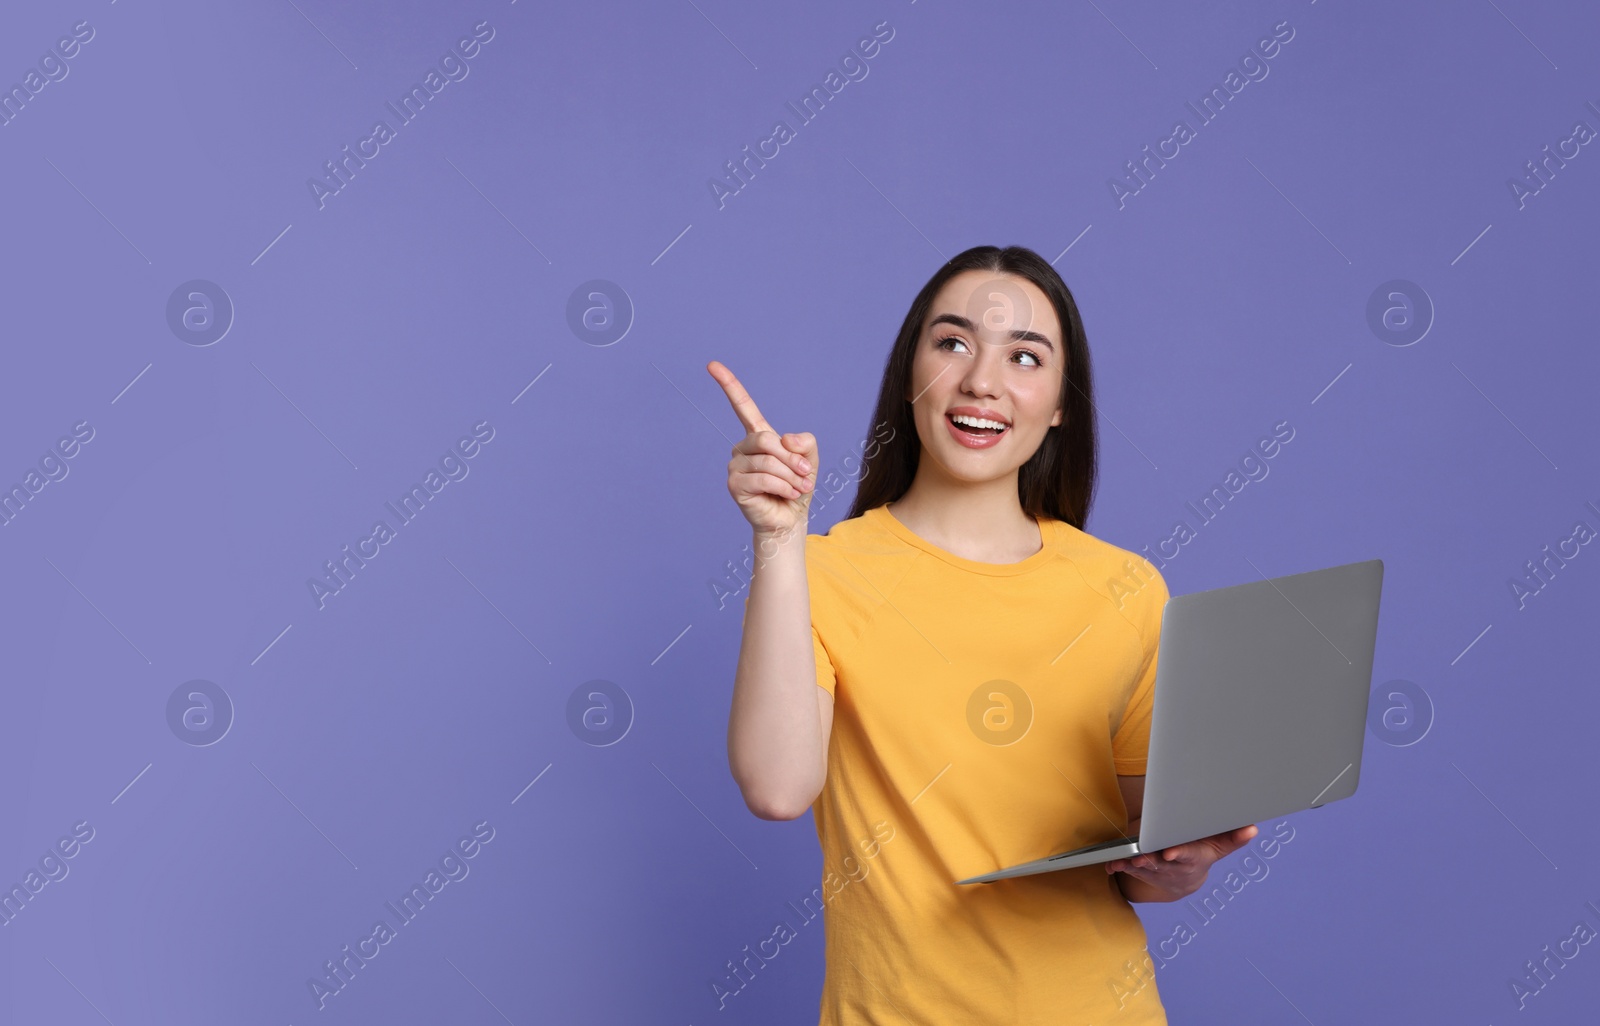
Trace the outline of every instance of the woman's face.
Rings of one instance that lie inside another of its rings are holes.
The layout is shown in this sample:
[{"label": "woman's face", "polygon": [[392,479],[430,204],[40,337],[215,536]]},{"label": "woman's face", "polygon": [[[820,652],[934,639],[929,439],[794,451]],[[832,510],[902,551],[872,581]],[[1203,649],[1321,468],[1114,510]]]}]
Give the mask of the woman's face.
[{"label": "woman's face", "polygon": [[[965,271],[949,280],[935,297],[915,347],[908,395],[924,456],[933,458],[951,477],[968,481],[988,481],[1014,472],[1034,454],[1049,428],[1062,422],[1060,406],[1065,366],[1065,347],[1057,316],[1047,296],[1031,281],[1005,272]],[[982,424],[959,425],[953,417],[968,415],[1005,425],[1002,431],[984,430]]]}]

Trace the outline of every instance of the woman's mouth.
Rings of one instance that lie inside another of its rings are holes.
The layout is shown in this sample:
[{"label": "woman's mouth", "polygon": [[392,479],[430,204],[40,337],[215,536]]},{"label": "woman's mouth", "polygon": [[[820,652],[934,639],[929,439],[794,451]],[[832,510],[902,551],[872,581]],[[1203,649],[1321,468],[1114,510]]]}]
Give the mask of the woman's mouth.
[{"label": "woman's mouth", "polygon": [[945,421],[953,437],[961,444],[967,447],[977,449],[989,448],[997,444],[1009,431],[1009,426],[998,430],[956,423],[951,415],[946,415]]}]

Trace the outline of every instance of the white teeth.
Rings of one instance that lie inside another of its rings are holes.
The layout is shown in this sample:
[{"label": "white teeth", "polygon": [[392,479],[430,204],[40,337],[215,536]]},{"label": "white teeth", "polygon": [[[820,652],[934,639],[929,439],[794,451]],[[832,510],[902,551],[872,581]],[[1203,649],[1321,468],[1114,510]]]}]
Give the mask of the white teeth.
[{"label": "white teeth", "polygon": [[951,418],[955,423],[971,426],[1003,430],[1007,427],[1003,423],[956,413]]}]

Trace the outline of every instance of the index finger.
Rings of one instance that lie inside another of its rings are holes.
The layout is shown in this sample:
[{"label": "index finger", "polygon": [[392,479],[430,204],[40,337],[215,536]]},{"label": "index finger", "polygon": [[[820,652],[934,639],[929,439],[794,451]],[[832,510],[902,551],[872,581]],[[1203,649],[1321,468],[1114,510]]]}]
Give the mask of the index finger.
[{"label": "index finger", "polygon": [[731,371],[718,361],[713,360],[707,365],[707,369],[722,388],[741,422],[749,433],[765,430],[773,430],[764,418],[746,390]]}]

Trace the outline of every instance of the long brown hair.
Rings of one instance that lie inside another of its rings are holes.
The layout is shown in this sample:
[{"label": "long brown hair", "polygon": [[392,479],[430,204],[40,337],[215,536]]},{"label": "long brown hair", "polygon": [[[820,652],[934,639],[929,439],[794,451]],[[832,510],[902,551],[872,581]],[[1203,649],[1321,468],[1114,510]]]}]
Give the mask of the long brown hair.
[{"label": "long brown hair", "polygon": [[950,258],[925,284],[912,303],[888,357],[868,437],[879,437],[885,427],[893,429],[888,440],[864,453],[858,490],[846,520],[903,497],[914,479],[922,449],[907,395],[916,345],[936,294],[953,276],[972,269],[1013,274],[1031,281],[1050,299],[1064,334],[1065,366],[1060,407],[1064,413],[1061,424],[1049,428],[1042,443],[1017,473],[1020,508],[1030,516],[1061,520],[1084,531],[1096,487],[1098,450],[1090,358],[1085,333],[1073,295],[1053,267],[1033,250],[1018,246],[977,246]]}]

